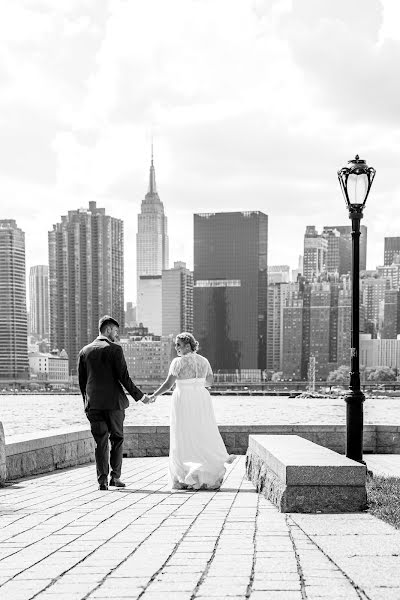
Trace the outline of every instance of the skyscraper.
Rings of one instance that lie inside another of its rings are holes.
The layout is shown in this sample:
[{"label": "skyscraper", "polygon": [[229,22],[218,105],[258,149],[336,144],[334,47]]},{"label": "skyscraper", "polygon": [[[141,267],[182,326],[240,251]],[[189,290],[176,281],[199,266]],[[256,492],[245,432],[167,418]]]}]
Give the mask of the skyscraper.
[{"label": "skyscraper", "polygon": [[128,369],[130,373],[134,373],[136,382],[145,380],[159,383],[166,377],[172,358],[176,356],[174,349],[174,341],[172,336],[163,337],[155,339],[151,336],[145,336],[141,339],[131,338],[122,338],[120,342],[123,349]]},{"label": "skyscraper", "polygon": [[304,271],[303,274],[309,282],[312,280],[326,270],[326,265],[328,245],[327,239],[317,233],[315,226],[307,226],[304,238],[304,250],[303,267]]},{"label": "skyscraper", "polygon": [[18,228],[15,220],[0,220],[0,312],[2,320],[2,325],[0,329],[0,379],[29,379],[29,374],[27,339],[26,277],[25,268],[25,233]]},{"label": "skyscraper", "polygon": [[261,212],[250,211],[246,212],[194,214],[194,333],[200,342],[201,350],[210,361],[214,369],[226,370],[245,369],[266,369],[266,342],[267,322],[268,216]]},{"label": "skyscraper", "polygon": [[[350,368],[351,331],[351,314],[352,310],[351,301],[351,289],[350,280],[343,280],[343,288],[339,291],[338,302],[338,317],[337,340],[337,366],[345,365]],[[360,329],[363,330],[363,329],[360,324]]]},{"label": "skyscraper", "polygon": [[42,338],[47,338],[49,334],[49,296],[48,269],[48,265],[37,265],[30,268],[29,283],[30,313],[30,325],[29,329],[31,334],[38,336]]},{"label": "skyscraper", "polygon": [[384,319],[381,338],[386,339],[396,339],[400,332],[400,290],[398,289],[388,289],[385,291],[384,306]]},{"label": "skyscraper", "polygon": [[[296,358],[293,354],[296,350],[296,335],[299,333],[300,345],[297,358],[299,362],[301,357],[302,319],[302,301],[300,311],[298,311],[299,287],[298,283],[269,283],[268,290],[267,331],[267,370],[272,371],[285,371],[285,376],[291,379],[296,371],[295,361],[296,363]],[[300,314],[300,329],[296,320]],[[300,377],[300,372],[295,375]]]},{"label": "skyscraper", "polygon": [[282,319],[283,296],[282,292],[288,285],[288,283],[280,283],[268,282],[268,297],[267,320],[267,354],[266,369],[272,371],[276,372],[280,370],[281,360]]},{"label": "skyscraper", "polygon": [[[351,224],[347,226],[325,226],[323,229],[323,235],[330,231],[336,231],[340,234],[339,243],[339,275],[343,275],[351,273],[352,253],[352,229]],[[359,227],[361,232],[360,239],[360,270],[366,270],[367,243],[367,228],[364,224]]]},{"label": "skyscraper", "polygon": [[[164,213],[164,208],[163,204],[160,200],[156,187],[155,172],[152,153],[150,170],[149,185],[147,194],[141,204],[141,212],[138,216],[137,251],[137,270],[138,290],[140,276],[161,276],[162,270],[168,269],[169,263],[169,244],[167,232],[167,218]],[[142,321],[138,303],[138,320]]]},{"label": "skyscraper", "polygon": [[315,356],[316,362],[316,377],[325,379],[328,375],[330,370],[329,364],[330,336],[331,302],[331,291],[329,283],[325,282],[323,283],[316,283],[311,285],[310,302],[310,335],[309,356]]},{"label": "skyscraper", "polygon": [[384,265],[391,265],[394,261],[395,256],[400,254],[400,237],[384,237]]},{"label": "skyscraper", "polygon": [[295,283],[296,282],[297,282],[299,276],[302,276],[303,272],[303,256],[299,254],[298,261],[298,265],[296,269],[292,269],[291,274],[291,281]]},{"label": "skyscraper", "polygon": [[389,280],[391,288],[396,289],[400,288],[400,253],[399,255],[395,255],[393,261],[390,265],[378,266],[376,270],[378,274],[379,278],[385,278]]},{"label": "skyscraper", "polygon": [[96,337],[99,317],[104,314],[111,314],[124,328],[123,222],[105,214],[105,208],[96,208],[96,202],[89,202],[89,209],[80,209],[68,212],[67,216],[61,216],[61,223],[57,223],[49,233],[49,286],[50,308],[50,339],[52,347],[66,350],[70,360],[71,373],[75,373],[77,357],[80,348]]},{"label": "skyscraper", "polygon": [[[279,371],[283,370],[283,340],[284,314],[287,307],[292,305],[293,295],[298,299],[299,285],[296,283],[269,283],[268,288],[267,330],[267,370],[274,371]],[[287,318],[285,323],[286,331],[289,326]],[[288,356],[284,359],[288,361]],[[292,377],[292,373],[288,377]]]},{"label": "skyscraper", "polygon": [[193,332],[193,273],[187,268],[185,262],[174,262],[174,269],[163,270],[162,275],[162,335],[165,336],[171,335],[175,336],[184,331]]},{"label": "skyscraper", "polygon": [[311,356],[315,357],[315,365],[317,378],[326,378],[330,370],[336,368],[338,357],[339,300],[340,284],[336,281],[304,282],[304,278],[300,278],[299,289],[299,296],[302,300],[302,326],[301,349],[301,378],[306,379],[308,375],[308,369]]},{"label": "skyscraper", "polygon": [[326,269],[327,273],[339,273],[340,269],[340,241],[341,237],[339,232],[335,229],[329,229],[324,227],[322,235],[327,241]]},{"label": "skyscraper", "polygon": [[292,284],[291,288],[291,292],[285,300],[282,309],[282,336],[281,345],[282,349],[281,362],[282,371],[285,378],[297,380],[302,377],[302,358],[303,336],[303,326],[304,318],[303,303],[304,297],[300,289],[299,284]]},{"label": "skyscraper", "polygon": [[127,302],[126,304],[125,319],[125,327],[128,328],[136,326],[136,306],[135,304],[134,306],[132,302]]},{"label": "skyscraper", "polygon": [[162,275],[143,275],[139,277],[138,287],[137,308],[137,313],[139,322],[149,329],[150,333],[159,336],[162,334]]},{"label": "skyscraper", "polygon": [[360,294],[362,299],[362,303],[365,307],[365,318],[374,329],[372,330],[376,332],[380,329],[383,322],[384,301],[386,290],[390,289],[390,282],[388,278],[367,277],[360,280]]},{"label": "skyscraper", "polygon": [[268,284],[277,283],[281,283],[286,282],[286,283],[290,281],[290,267],[287,265],[268,265]]}]

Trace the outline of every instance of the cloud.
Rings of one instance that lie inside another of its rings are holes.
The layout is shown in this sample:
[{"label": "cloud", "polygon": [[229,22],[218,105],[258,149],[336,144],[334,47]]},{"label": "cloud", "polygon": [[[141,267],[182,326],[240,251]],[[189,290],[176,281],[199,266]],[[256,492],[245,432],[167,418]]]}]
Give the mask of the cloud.
[{"label": "cloud", "polygon": [[293,10],[285,15],[281,23],[281,31],[288,41],[293,59],[304,74],[306,82],[312,89],[318,104],[328,109],[339,118],[348,124],[352,122],[368,122],[399,126],[400,80],[393,76],[393,66],[400,62],[400,41],[391,39],[380,40],[380,33],[383,23],[383,4],[378,0],[368,0],[361,2],[357,0],[340,0],[321,2],[317,0],[293,0]]}]

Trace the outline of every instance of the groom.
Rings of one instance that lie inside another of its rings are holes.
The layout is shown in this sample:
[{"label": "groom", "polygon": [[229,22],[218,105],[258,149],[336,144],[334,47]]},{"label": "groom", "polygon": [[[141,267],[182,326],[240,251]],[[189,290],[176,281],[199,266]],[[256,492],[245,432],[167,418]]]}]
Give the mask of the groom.
[{"label": "groom", "polygon": [[[96,445],[95,454],[98,484],[100,490],[108,490],[108,484],[109,462],[111,467],[110,486],[121,487],[127,486],[120,479],[121,474],[123,451],[123,425],[125,414],[125,410],[129,405],[129,401],[121,385],[123,385],[136,402],[140,400],[146,404],[152,401],[135,386],[129,375],[122,348],[119,344],[114,343],[118,339],[119,325],[117,321],[107,314],[99,319],[99,336],[91,343],[80,350],[78,361],[78,369],[79,385],[83,398],[85,410]],[[109,448],[109,439],[111,444],[111,452]]]}]

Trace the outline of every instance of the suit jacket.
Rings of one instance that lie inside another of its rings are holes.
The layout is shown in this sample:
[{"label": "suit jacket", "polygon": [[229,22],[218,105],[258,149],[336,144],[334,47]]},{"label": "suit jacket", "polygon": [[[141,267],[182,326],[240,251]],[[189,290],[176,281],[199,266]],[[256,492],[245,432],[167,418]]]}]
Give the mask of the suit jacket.
[{"label": "suit jacket", "polygon": [[129,407],[129,401],[123,389],[122,384],[136,402],[142,398],[143,392],[135,386],[129,375],[123,351],[121,346],[100,335],[91,343],[80,350],[78,361],[78,370],[79,384],[86,409],[112,410],[123,409]]}]

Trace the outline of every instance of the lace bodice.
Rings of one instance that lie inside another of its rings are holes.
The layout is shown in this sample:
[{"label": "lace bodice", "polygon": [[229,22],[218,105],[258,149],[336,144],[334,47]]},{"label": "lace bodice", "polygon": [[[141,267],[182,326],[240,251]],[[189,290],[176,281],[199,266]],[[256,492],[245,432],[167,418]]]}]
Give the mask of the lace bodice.
[{"label": "lace bodice", "polygon": [[212,375],[212,370],[209,362],[205,357],[193,352],[180,357],[176,357],[171,363],[169,371],[169,375],[174,375],[179,380],[197,378],[205,378],[209,375]]}]

